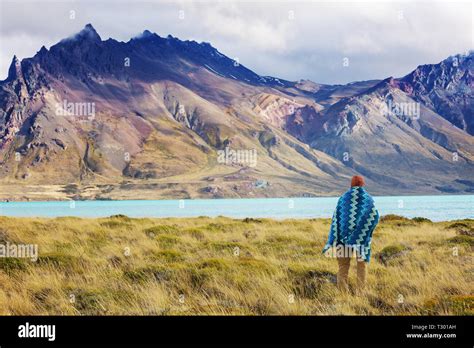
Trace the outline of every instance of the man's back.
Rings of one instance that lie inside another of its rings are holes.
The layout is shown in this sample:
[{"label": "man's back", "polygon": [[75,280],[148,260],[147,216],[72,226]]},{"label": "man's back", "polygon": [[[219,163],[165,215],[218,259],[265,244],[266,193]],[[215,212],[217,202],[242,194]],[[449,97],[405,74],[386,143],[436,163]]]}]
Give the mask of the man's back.
[{"label": "man's back", "polygon": [[340,197],[333,215],[331,226],[327,243],[323,249],[323,254],[333,247],[333,255],[337,255],[339,266],[338,284],[343,288],[347,288],[347,277],[351,257],[353,257],[355,252],[358,259],[358,277],[360,285],[365,282],[365,264],[370,261],[372,234],[379,220],[379,214],[375,206],[374,200],[370,195],[363,187],[365,183],[362,177],[358,176],[353,176],[351,184],[351,188]]}]

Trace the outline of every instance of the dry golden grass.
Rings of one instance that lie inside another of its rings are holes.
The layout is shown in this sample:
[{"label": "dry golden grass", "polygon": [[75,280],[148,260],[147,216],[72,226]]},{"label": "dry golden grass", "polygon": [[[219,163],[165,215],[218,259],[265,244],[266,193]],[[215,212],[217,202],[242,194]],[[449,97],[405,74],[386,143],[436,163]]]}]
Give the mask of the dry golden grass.
[{"label": "dry golden grass", "polygon": [[338,262],[321,254],[321,250],[326,240],[330,223],[329,219],[292,220],[208,218],[176,219],[133,219],[123,216],[98,219],[60,218],[0,218],[0,243],[30,243],[39,245],[39,259],[35,262],[24,259],[0,259],[0,315],[7,315],[204,315],[366,315],[473,314],[473,220],[436,223],[410,220],[393,216],[382,219],[374,234],[372,259],[368,268],[367,287],[363,293],[354,290],[354,271],[351,267],[351,289],[348,294],[340,292],[334,285]]}]

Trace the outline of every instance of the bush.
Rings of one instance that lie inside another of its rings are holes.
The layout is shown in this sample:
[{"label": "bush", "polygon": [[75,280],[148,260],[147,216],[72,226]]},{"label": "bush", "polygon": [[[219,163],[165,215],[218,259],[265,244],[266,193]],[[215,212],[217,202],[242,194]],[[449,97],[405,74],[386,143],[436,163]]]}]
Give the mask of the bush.
[{"label": "bush", "polygon": [[166,234],[158,236],[157,240],[162,248],[170,248],[174,246],[179,243],[180,239],[177,237],[173,235],[168,235]]},{"label": "bush", "polygon": [[180,231],[179,230],[176,226],[172,225],[157,225],[152,227],[144,229],[143,231],[146,235],[150,236],[154,236],[162,234],[172,234],[177,233]]},{"label": "bush", "polygon": [[384,264],[387,264],[387,262],[395,258],[402,256],[408,252],[409,248],[405,246],[400,244],[395,244],[397,245],[390,245],[382,249],[380,253],[377,254],[377,258]]},{"label": "bush", "polygon": [[188,283],[190,284],[193,289],[202,289],[205,285],[208,280],[212,278],[214,273],[212,269],[208,269],[204,268],[203,269],[199,269],[189,268],[191,269],[187,269],[184,273]]},{"label": "bush", "polygon": [[105,221],[100,223],[100,226],[113,229],[123,227],[128,228],[132,227],[132,224],[129,223],[124,221],[116,220],[113,220],[109,221]]},{"label": "bush", "polygon": [[129,221],[133,220],[129,217],[123,214],[114,214],[116,215],[112,215],[111,214],[110,219],[120,219],[128,221]]},{"label": "bush", "polygon": [[448,226],[447,225],[447,229],[458,229],[471,228],[465,223],[460,222],[456,222],[454,223],[453,223]]},{"label": "bush", "polygon": [[199,241],[203,241],[207,239],[205,233],[200,230],[196,228],[193,228],[183,231],[188,234],[193,238]]},{"label": "bush", "polygon": [[452,296],[447,296],[440,298],[434,298],[426,301],[422,307],[422,313],[426,315],[440,315],[444,314],[459,315],[467,315],[472,316],[474,313],[474,295],[454,295]]},{"label": "bush", "polygon": [[50,266],[56,269],[61,269],[65,270],[70,271],[82,272],[85,268],[86,261],[82,258],[79,258],[74,256],[56,253],[53,253],[40,256],[37,261],[37,265],[44,266]]},{"label": "bush", "polygon": [[474,228],[467,224],[462,222],[455,222],[446,227],[448,229],[455,229],[458,234],[468,236],[474,237]]},{"label": "bush", "polygon": [[381,217],[380,220],[383,223],[387,223],[400,227],[412,226],[416,226],[416,222],[415,221],[405,217],[393,214],[389,214]]},{"label": "bush", "polygon": [[153,258],[159,260],[166,262],[175,262],[182,261],[185,259],[182,253],[178,251],[172,250],[161,250],[163,251],[158,251],[153,253]]},{"label": "bush", "polygon": [[242,221],[245,223],[262,223],[263,221],[261,219],[249,218],[244,218]]},{"label": "bush", "polygon": [[386,214],[388,215],[381,216],[380,220],[381,222],[394,221],[409,221],[411,220],[403,216],[401,216],[394,214]]},{"label": "bush", "polygon": [[429,219],[424,217],[415,217],[411,219],[413,220],[412,221],[419,223],[425,223],[423,222],[429,223],[433,222]]},{"label": "bush", "polygon": [[2,258],[4,257],[0,258],[0,270],[2,270],[9,275],[13,275],[16,271],[23,271],[27,269],[27,265],[25,261],[25,260],[17,258]]},{"label": "bush", "polygon": [[103,306],[102,303],[103,294],[97,290],[93,290],[75,289],[68,292],[67,296],[74,295],[74,302],[72,302],[73,306],[83,315],[96,315],[105,314],[106,310]]},{"label": "bush", "polygon": [[450,243],[459,244],[465,244],[472,247],[473,245],[474,247],[474,238],[468,235],[458,235],[448,239],[449,244]]},{"label": "bush", "polygon": [[219,270],[230,269],[230,266],[229,262],[223,259],[214,258],[210,258],[203,261],[198,264],[198,268],[209,268]]},{"label": "bush", "polygon": [[325,270],[319,270],[309,269],[304,267],[298,266],[288,268],[288,276],[291,281],[293,285],[293,290],[296,295],[306,298],[311,298],[309,299],[317,298],[323,285],[327,283],[336,283],[336,279],[337,277],[335,273]]},{"label": "bush", "polygon": [[142,283],[148,281],[155,281],[159,282],[166,281],[170,280],[171,275],[169,270],[163,267],[157,266],[149,266],[151,267],[146,267],[130,270],[124,271],[124,277],[133,282]]},{"label": "bush", "polygon": [[474,315],[474,295],[455,295],[457,296],[452,296],[447,299],[448,304],[449,306],[452,310],[453,314],[460,315],[470,315],[470,316]]}]

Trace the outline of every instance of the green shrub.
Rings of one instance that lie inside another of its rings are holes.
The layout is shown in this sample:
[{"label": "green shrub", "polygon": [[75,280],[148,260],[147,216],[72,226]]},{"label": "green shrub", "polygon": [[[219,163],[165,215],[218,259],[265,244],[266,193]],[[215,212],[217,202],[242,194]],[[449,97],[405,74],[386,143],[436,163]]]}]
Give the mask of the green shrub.
[{"label": "green shrub", "polygon": [[445,314],[458,315],[467,315],[471,316],[474,315],[474,295],[454,295],[450,296],[445,296],[441,298],[433,298],[426,301],[423,305],[421,309],[422,314],[429,315],[441,315]]},{"label": "green shrub", "polygon": [[193,238],[199,241],[202,241],[207,239],[205,233],[202,231],[196,228],[191,228],[193,229],[188,229],[183,232],[186,233],[190,235]]},{"label": "green shrub", "polygon": [[185,278],[187,278],[190,285],[191,285],[193,289],[202,289],[205,285],[208,280],[212,278],[215,272],[215,270],[206,268],[200,269],[191,268],[186,270],[185,271]]},{"label": "green shrub", "polygon": [[180,241],[179,237],[173,235],[169,235],[163,234],[164,235],[159,235],[157,238],[157,240],[162,248],[166,248],[167,249],[172,247],[179,243]]},{"label": "green shrub", "polygon": [[447,298],[448,304],[452,311],[456,315],[467,315],[471,316],[474,315],[474,295],[454,295],[456,296],[451,296]]},{"label": "green shrub", "polygon": [[48,254],[42,255],[37,260],[36,264],[40,266],[50,266],[56,269],[61,269],[69,271],[74,271],[82,273],[82,272],[86,267],[87,262],[82,258],[75,257],[75,256],[57,253]]},{"label": "green shrub", "polygon": [[118,220],[113,220],[109,221],[105,221],[100,223],[100,226],[113,229],[118,228],[123,228],[121,227],[128,228],[129,228],[133,226],[133,225],[127,222]]},{"label": "green shrub", "polygon": [[388,215],[381,216],[380,220],[381,222],[392,221],[409,221],[411,220],[403,216],[401,216],[394,214],[386,214]]},{"label": "green shrub", "polygon": [[0,270],[2,270],[9,275],[13,275],[16,271],[23,271],[27,269],[27,265],[25,260],[17,258],[7,258],[1,257],[0,260]]},{"label": "green shrub", "polygon": [[472,237],[468,235],[458,235],[448,239],[449,244],[450,243],[459,244],[465,244],[472,247],[473,245],[474,247],[474,237]]},{"label": "green shrub", "polygon": [[400,227],[415,226],[416,226],[416,222],[415,221],[405,217],[393,214],[389,214],[381,217],[380,220],[382,223],[382,227],[384,223]]},{"label": "green shrub", "polygon": [[210,223],[203,227],[203,231],[204,230],[208,232],[225,232],[226,229],[228,225],[221,223]]},{"label": "green shrub", "polygon": [[152,227],[144,229],[143,232],[147,235],[151,237],[164,234],[176,234],[180,232],[179,228],[177,226],[173,225],[157,225]]},{"label": "green shrub", "polygon": [[468,236],[474,237],[474,228],[467,224],[468,223],[459,222],[455,222],[457,223],[453,223],[446,227],[448,229],[455,229],[458,234]]},{"label": "green shrub", "polygon": [[121,214],[115,214],[117,215],[112,215],[108,218],[113,219],[117,219],[129,222],[133,220],[133,219],[125,215]]},{"label": "green shrub", "polygon": [[411,219],[413,220],[412,221],[419,223],[425,223],[423,222],[429,223],[433,222],[429,219],[424,217],[415,217]]},{"label": "green shrub", "polygon": [[385,264],[389,261],[393,259],[401,256],[408,252],[409,248],[405,246],[400,244],[395,244],[397,245],[391,245],[387,246],[380,251],[377,255],[377,257],[381,262]]},{"label": "green shrub", "polygon": [[447,226],[447,229],[451,229],[470,228],[470,226],[468,224],[460,222],[456,222]]},{"label": "green shrub", "polygon": [[106,313],[106,309],[103,304],[105,295],[101,291],[97,290],[72,289],[67,292],[67,296],[70,300],[73,306],[83,315],[102,315]]},{"label": "green shrub", "polygon": [[335,273],[325,270],[317,270],[300,266],[291,266],[288,270],[288,276],[293,285],[292,287],[295,294],[302,297],[307,298],[313,299],[318,297],[324,284],[331,283],[335,283],[337,277]]},{"label": "green shrub", "polygon": [[131,281],[135,283],[142,283],[148,281],[155,281],[159,282],[166,281],[170,280],[171,276],[171,273],[169,269],[159,266],[150,266],[146,267],[129,270],[124,270],[124,277]]},{"label": "green shrub", "polygon": [[152,256],[154,259],[166,262],[174,262],[183,261],[185,258],[181,252],[174,250],[160,250],[162,251],[153,252],[153,256]]},{"label": "green shrub", "polygon": [[261,223],[264,221],[260,219],[250,218],[244,218],[242,221],[242,222],[247,223]]},{"label": "green shrub", "polygon": [[230,266],[229,262],[223,259],[215,258],[212,258],[204,260],[198,264],[198,268],[202,269],[203,268],[209,268],[219,270],[229,269],[231,267]]}]

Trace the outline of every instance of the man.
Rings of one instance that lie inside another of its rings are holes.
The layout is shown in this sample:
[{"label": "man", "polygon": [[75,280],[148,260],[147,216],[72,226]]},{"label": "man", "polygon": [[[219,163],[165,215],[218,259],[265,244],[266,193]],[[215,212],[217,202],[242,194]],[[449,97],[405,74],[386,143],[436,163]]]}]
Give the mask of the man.
[{"label": "man", "polygon": [[365,183],[363,177],[359,176],[354,176],[351,181],[351,188],[339,198],[336,209],[333,216],[328,241],[323,250],[324,254],[331,248],[338,261],[339,269],[337,279],[338,288],[342,290],[348,290],[348,275],[351,257],[357,256],[357,282],[359,288],[363,288],[365,283],[366,273],[366,265],[370,260],[371,249],[370,249],[372,234],[379,220],[379,213],[375,207],[373,199],[364,188]]}]

